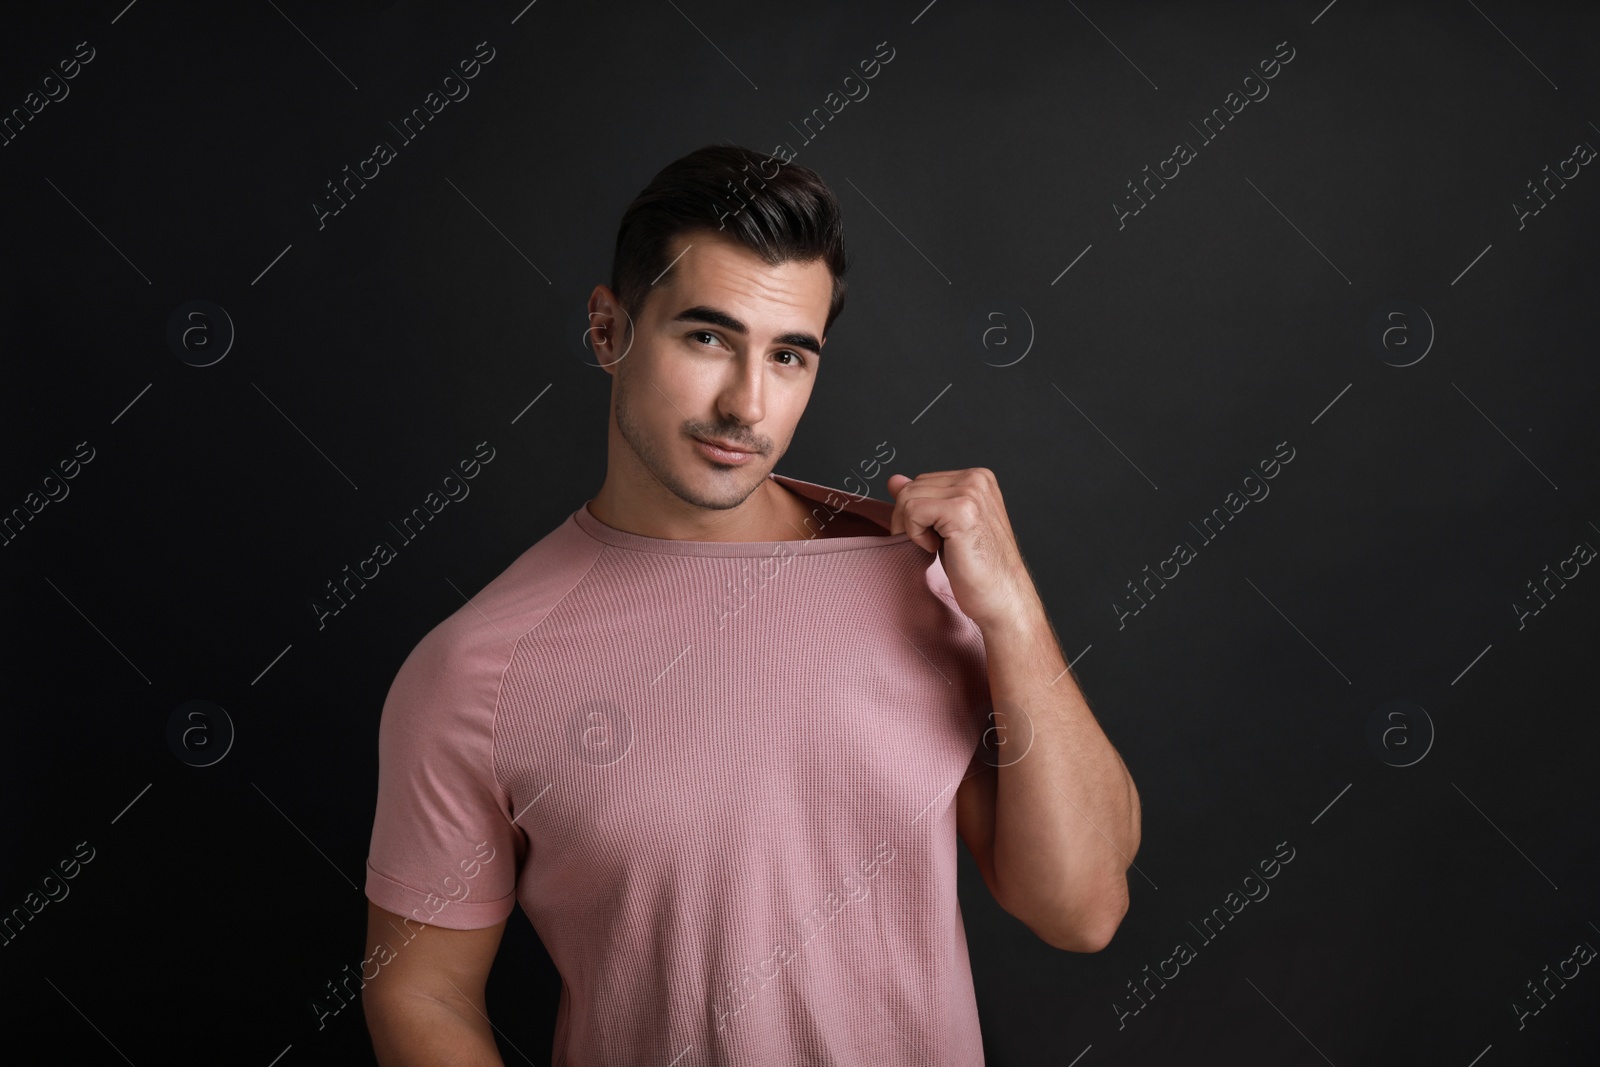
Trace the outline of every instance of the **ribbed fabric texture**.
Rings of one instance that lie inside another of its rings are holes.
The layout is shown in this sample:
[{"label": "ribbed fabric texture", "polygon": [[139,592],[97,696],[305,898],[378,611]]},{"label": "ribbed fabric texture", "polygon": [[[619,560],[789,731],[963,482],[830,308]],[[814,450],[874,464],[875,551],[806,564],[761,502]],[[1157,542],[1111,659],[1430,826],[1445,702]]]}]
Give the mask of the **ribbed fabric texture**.
[{"label": "ribbed fabric texture", "polygon": [[[552,1065],[975,1067],[983,1063],[977,1010],[957,892],[956,787],[979,763],[988,689],[982,636],[958,608],[939,560],[903,534],[770,542],[700,542],[644,537],[604,525],[582,506],[416,645],[398,672],[382,710],[378,799],[365,892],[380,907],[453,930],[493,926],[521,904],[563,977]],[[773,474],[829,516],[826,499],[888,527],[893,505]]]}]

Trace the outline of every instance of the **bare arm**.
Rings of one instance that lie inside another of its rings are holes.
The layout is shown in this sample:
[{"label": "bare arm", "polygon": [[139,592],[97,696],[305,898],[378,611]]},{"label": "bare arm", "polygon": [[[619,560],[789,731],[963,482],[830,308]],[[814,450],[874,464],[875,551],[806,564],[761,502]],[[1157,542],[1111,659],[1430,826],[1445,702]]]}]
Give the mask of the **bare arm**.
[{"label": "bare arm", "polygon": [[504,1067],[487,1017],[484,990],[506,923],[478,930],[457,930],[423,924],[390,912],[368,901],[367,957],[380,963],[378,975],[364,984],[362,1006],[380,1067]]},{"label": "bare arm", "polygon": [[993,706],[998,709],[1021,709],[1025,720],[1005,725],[1034,732],[1026,756],[998,769],[991,860],[1008,909],[1053,947],[1076,952],[1098,952],[1108,944],[1130,905],[1126,873],[1140,844],[1142,813],[1138,795],[1124,762],[1104,734],[1071,675],[1041,600],[1033,597],[1027,609],[983,628]]},{"label": "bare arm", "polygon": [[[958,813],[958,825],[1000,904],[1050,945],[1067,951],[1098,952],[1108,944],[1130,905],[1126,874],[1140,841],[1141,808],[1131,777],[1072,678],[1047,612],[1018,545],[993,471],[982,467],[909,476],[891,473],[886,485],[896,501],[890,528],[939,556],[951,602],[978,627],[984,643],[990,694],[998,726],[1033,728],[1024,758],[1002,760],[992,787],[981,773]],[[993,828],[987,827],[989,788],[993,789]]]}]

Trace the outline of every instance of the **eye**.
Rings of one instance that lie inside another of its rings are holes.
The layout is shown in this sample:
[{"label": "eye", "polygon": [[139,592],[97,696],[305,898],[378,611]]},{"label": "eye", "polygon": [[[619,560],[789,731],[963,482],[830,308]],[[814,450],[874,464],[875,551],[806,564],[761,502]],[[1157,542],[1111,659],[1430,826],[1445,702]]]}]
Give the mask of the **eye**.
[{"label": "eye", "polygon": [[781,356],[790,356],[795,361],[784,366],[798,367],[802,367],[806,365],[806,359],[798,353],[791,350],[782,350],[774,355]]},{"label": "eye", "polygon": [[698,330],[690,333],[688,336],[693,339],[703,338],[710,338],[716,341],[716,335],[710,331],[702,330]]}]

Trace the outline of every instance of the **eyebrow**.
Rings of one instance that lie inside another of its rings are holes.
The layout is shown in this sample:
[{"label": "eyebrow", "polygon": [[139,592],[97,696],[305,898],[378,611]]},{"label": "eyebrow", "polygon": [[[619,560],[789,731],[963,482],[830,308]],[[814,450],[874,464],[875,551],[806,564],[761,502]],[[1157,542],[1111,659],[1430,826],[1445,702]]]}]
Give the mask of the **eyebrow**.
[{"label": "eyebrow", "polygon": [[[701,322],[719,326],[734,333],[744,336],[748,334],[748,328],[742,321],[721,310],[701,305],[689,308],[678,314],[672,321]],[[777,343],[806,349],[820,357],[821,345],[815,337],[808,333],[792,332],[774,338]]]}]

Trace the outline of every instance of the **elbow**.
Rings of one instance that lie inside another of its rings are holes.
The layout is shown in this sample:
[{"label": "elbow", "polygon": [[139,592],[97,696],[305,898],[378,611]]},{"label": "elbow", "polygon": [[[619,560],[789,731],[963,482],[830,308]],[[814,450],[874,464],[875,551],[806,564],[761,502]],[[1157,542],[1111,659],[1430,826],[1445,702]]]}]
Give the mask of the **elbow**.
[{"label": "elbow", "polygon": [[1047,944],[1059,950],[1080,953],[1097,953],[1109,946],[1126,910],[1125,906],[1121,911],[1112,913],[1109,917],[1102,917],[1096,920],[1085,920],[1064,927],[1030,926],[1036,935]]},{"label": "elbow", "polygon": [[1113,892],[1094,904],[1033,913],[1022,920],[1039,939],[1058,950],[1082,953],[1098,953],[1109,945],[1127,912],[1130,904],[1126,881],[1122,880]]},{"label": "elbow", "polygon": [[1099,952],[1109,945],[1127,912],[1129,904],[1127,898],[1123,897],[1119,906],[1108,914],[1096,925],[1089,927],[1081,947],[1068,950],[1092,953]]}]

